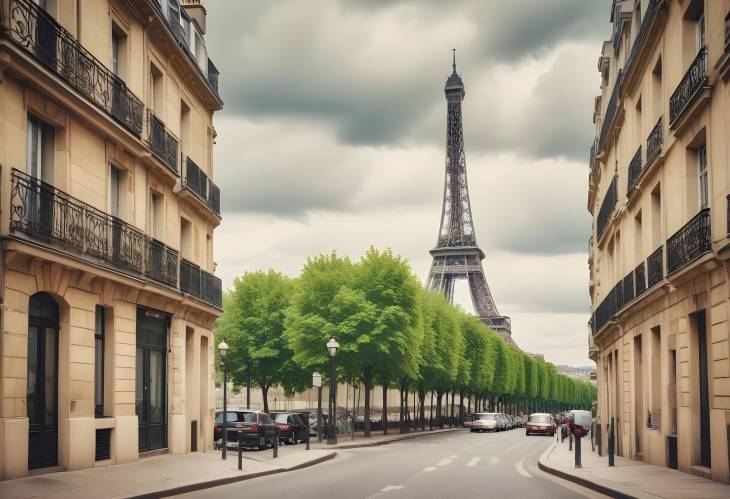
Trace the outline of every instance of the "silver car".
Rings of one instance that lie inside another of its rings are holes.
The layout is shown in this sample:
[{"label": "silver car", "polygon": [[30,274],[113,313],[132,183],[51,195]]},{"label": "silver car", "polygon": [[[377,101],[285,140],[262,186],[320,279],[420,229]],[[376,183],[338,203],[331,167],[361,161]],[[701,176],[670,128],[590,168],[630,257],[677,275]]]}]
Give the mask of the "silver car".
[{"label": "silver car", "polygon": [[471,432],[493,431],[497,431],[499,428],[499,423],[497,415],[494,413],[477,413],[474,415],[474,419],[471,426]]}]

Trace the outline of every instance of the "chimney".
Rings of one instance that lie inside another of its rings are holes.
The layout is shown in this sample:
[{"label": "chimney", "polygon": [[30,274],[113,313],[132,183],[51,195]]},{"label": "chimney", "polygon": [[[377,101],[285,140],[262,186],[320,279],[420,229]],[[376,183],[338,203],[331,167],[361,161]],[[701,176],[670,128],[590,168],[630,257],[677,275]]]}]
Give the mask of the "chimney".
[{"label": "chimney", "polygon": [[190,18],[196,21],[199,26],[203,36],[206,32],[206,8],[202,5],[201,0],[181,0],[180,3]]}]

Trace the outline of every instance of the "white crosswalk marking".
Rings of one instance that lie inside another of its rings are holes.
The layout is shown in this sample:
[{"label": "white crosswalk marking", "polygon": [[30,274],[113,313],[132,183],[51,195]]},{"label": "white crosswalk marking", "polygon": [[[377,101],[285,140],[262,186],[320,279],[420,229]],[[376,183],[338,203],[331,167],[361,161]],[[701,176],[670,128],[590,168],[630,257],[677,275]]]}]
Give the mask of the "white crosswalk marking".
[{"label": "white crosswalk marking", "polygon": [[476,465],[481,459],[481,457],[474,457],[476,458],[472,458],[466,465],[468,467],[472,467]]},{"label": "white crosswalk marking", "polygon": [[437,466],[445,466],[451,463],[454,460],[451,458],[443,458],[445,459],[441,459],[437,464]]},{"label": "white crosswalk marking", "polygon": [[490,458],[489,464],[498,464],[500,461],[500,457],[496,457],[497,456]]},{"label": "white crosswalk marking", "polygon": [[436,467],[428,467],[424,469],[424,472],[429,472],[433,471],[437,469]]},{"label": "white crosswalk marking", "polygon": [[379,490],[382,492],[386,492],[394,490],[398,490],[404,488],[404,486],[402,485],[389,485]]}]

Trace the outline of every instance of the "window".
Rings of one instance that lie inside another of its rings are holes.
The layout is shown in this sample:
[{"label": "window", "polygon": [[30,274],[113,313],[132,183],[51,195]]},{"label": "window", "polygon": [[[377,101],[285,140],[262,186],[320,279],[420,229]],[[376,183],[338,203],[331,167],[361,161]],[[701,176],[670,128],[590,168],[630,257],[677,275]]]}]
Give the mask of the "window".
[{"label": "window", "polygon": [[704,12],[702,12],[697,19],[695,28],[696,32],[696,47],[698,52],[704,47],[706,43],[705,28],[705,19]]},{"label": "window", "polygon": [[656,249],[662,244],[661,215],[661,186],[657,185],[651,194],[651,218],[652,240],[652,249]]},{"label": "window", "polygon": [[117,168],[111,165],[110,172],[110,214],[115,217],[121,218],[122,210],[123,191],[124,183],[124,172]]},{"label": "window", "polygon": [[162,194],[153,192],[151,196],[151,227],[152,237],[159,241],[163,241],[164,235],[164,198]]},{"label": "window", "polygon": [[163,74],[154,64],[150,64],[150,101],[152,110],[159,116],[163,107]]},{"label": "window", "polygon": [[709,203],[708,196],[708,183],[707,160],[707,156],[706,145],[702,145],[697,150],[698,172],[698,185],[699,191],[698,195],[699,203],[699,209],[701,210],[708,207]]},{"label": "window", "polygon": [[104,415],[104,364],[105,324],[105,309],[101,306],[97,304],[95,318],[95,388],[94,392],[95,412],[95,417],[100,417]]},{"label": "window", "polygon": [[181,101],[180,128],[180,148],[183,155],[190,155],[190,137],[191,131],[190,108],[184,101]]},{"label": "window", "polygon": [[126,33],[115,24],[112,25],[111,44],[111,69],[113,73],[123,79],[126,75],[126,60],[127,38]]},{"label": "window", "polygon": [[55,128],[32,115],[28,115],[27,132],[27,173],[33,177],[41,180],[50,184],[54,184],[53,173],[55,150]]},{"label": "window", "polygon": [[640,211],[635,215],[634,246],[634,258],[635,262],[642,262],[644,258],[643,249],[643,239],[642,216],[642,212]]},{"label": "window", "polygon": [[192,226],[191,222],[185,219],[186,218],[181,218],[180,240],[181,240],[180,246],[182,258],[192,261],[193,239],[193,234]]}]

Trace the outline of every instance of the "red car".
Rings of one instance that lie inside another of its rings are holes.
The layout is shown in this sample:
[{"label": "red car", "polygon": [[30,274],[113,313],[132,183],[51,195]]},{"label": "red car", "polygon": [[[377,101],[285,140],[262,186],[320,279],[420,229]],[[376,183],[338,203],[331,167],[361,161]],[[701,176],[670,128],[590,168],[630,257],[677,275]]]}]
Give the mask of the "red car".
[{"label": "red car", "polygon": [[526,425],[526,435],[538,434],[554,436],[556,429],[556,427],[550,414],[540,413],[536,413],[530,415]]},{"label": "red car", "polygon": [[280,441],[295,444],[301,441],[305,441],[307,433],[307,425],[298,413],[272,413],[271,415],[279,428]]}]

